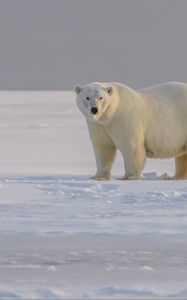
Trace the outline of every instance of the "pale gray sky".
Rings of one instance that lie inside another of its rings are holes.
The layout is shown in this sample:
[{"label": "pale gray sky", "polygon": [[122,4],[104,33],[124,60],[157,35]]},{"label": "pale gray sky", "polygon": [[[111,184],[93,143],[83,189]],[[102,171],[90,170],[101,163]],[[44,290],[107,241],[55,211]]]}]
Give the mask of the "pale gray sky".
[{"label": "pale gray sky", "polygon": [[142,87],[166,81],[177,80],[187,82],[187,0],[181,0],[0,0],[0,89],[55,89],[59,90],[72,89],[75,84],[82,84],[92,81],[119,81],[134,87]]}]

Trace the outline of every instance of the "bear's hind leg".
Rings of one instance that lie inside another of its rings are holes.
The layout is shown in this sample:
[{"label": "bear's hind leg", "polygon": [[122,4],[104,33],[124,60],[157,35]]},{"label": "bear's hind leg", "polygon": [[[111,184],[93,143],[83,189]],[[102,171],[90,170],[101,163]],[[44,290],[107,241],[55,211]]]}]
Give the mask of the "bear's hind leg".
[{"label": "bear's hind leg", "polygon": [[173,179],[187,179],[187,153],[176,157],[175,158],[175,175]]}]

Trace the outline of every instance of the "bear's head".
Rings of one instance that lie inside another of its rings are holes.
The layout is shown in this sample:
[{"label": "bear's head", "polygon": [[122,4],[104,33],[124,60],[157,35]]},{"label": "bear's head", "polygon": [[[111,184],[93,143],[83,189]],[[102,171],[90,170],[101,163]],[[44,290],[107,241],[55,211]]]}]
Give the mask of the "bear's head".
[{"label": "bear's head", "polygon": [[83,114],[88,120],[97,122],[102,124],[108,121],[111,117],[111,109],[110,109],[113,98],[113,87],[109,85],[105,85],[97,83],[91,83],[81,87],[82,86],[77,86],[75,87],[75,91],[77,95],[76,101],[78,106],[80,110]]}]

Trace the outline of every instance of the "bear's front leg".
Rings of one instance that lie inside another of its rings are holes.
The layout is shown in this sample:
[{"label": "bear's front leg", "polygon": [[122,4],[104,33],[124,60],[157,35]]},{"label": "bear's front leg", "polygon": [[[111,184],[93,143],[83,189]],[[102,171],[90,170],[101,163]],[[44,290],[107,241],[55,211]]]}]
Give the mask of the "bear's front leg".
[{"label": "bear's front leg", "polygon": [[110,137],[105,130],[102,125],[97,124],[89,122],[88,121],[88,125],[89,133],[93,147],[95,155],[96,163],[97,167],[97,171],[95,175],[96,176],[91,177],[91,179],[98,180],[107,180],[110,178],[111,170],[116,153],[116,147]]},{"label": "bear's front leg", "polygon": [[144,167],[146,158],[146,151],[144,145],[140,145],[135,147],[130,147],[126,148],[123,154],[124,161],[125,173],[124,177],[121,179],[126,180],[135,180],[140,179],[141,173]]},{"label": "bear's front leg", "polygon": [[95,176],[91,177],[91,179],[98,180],[109,180],[111,172],[112,165],[116,154],[116,147],[111,145],[99,144],[95,144],[93,145],[95,154],[97,169]]}]

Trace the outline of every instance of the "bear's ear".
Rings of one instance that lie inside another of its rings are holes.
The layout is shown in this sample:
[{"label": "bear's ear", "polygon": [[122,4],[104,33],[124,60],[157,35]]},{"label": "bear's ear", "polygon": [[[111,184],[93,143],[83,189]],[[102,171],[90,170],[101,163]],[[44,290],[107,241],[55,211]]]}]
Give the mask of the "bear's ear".
[{"label": "bear's ear", "polygon": [[108,87],[107,89],[107,93],[110,95],[112,95],[113,91],[113,88],[112,87]]},{"label": "bear's ear", "polygon": [[82,89],[83,88],[79,85],[77,85],[77,87],[76,85],[74,89],[75,91],[75,92],[77,95],[80,94],[80,93]]}]

